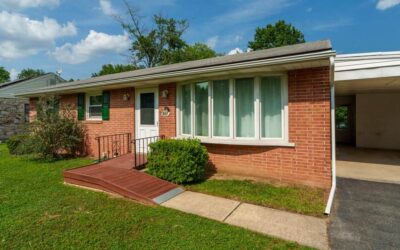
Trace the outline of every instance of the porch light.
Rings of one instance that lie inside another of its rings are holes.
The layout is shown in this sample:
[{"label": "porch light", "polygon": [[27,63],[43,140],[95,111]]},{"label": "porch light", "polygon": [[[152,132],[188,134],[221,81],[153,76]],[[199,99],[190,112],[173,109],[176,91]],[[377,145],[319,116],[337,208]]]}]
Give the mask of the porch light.
[{"label": "porch light", "polygon": [[162,98],[168,98],[168,90],[162,90],[161,93]]},{"label": "porch light", "polygon": [[124,95],[123,93],[123,101],[129,101],[130,100],[130,96],[129,93],[125,93]]}]

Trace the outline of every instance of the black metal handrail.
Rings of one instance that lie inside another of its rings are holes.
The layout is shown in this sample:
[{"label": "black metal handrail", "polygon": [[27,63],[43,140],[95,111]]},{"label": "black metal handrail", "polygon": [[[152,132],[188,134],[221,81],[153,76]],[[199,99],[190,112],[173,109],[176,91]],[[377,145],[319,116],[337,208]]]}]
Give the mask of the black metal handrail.
[{"label": "black metal handrail", "polygon": [[150,152],[150,148],[149,145],[154,142],[155,142],[164,138],[163,136],[150,136],[152,137],[148,137],[133,139],[132,141],[134,145],[134,151],[135,149],[134,158],[134,168],[136,169],[140,169],[144,168],[147,162],[147,156]]},{"label": "black metal handrail", "polygon": [[95,140],[97,140],[98,148],[98,162],[121,156],[132,152],[131,147],[131,133],[122,133],[120,134],[115,134],[111,135],[99,136],[95,137]]}]

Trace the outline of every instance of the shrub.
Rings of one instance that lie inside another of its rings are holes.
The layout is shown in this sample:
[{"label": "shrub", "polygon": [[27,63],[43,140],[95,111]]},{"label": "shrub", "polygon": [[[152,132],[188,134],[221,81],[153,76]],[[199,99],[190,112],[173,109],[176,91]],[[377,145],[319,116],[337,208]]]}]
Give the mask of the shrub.
[{"label": "shrub", "polygon": [[58,98],[51,96],[39,100],[36,106],[37,110],[37,115],[34,120],[30,123],[29,129],[36,154],[37,153],[44,158],[50,159],[59,157],[62,155],[74,156],[82,152],[85,135],[85,130],[81,123],[76,121],[69,107],[65,106],[60,112]]},{"label": "shrub", "polygon": [[150,150],[151,152],[148,157],[148,173],[168,181],[179,184],[199,181],[204,178],[205,171],[208,160],[208,154],[206,148],[202,146],[199,140],[191,139],[184,139],[180,140],[170,139],[165,139],[150,144]]},{"label": "shrub", "polygon": [[28,135],[22,134],[20,135],[15,135],[9,138],[6,142],[8,149],[11,155],[12,154],[19,154],[18,152],[18,148],[23,144],[26,139],[27,141]]}]

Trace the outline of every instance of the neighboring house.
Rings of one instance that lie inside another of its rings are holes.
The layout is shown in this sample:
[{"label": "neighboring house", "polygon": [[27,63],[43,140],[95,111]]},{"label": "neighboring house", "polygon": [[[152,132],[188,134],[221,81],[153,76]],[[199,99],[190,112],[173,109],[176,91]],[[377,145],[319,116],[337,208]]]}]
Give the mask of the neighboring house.
[{"label": "neighboring house", "polygon": [[1,84],[0,87],[0,141],[5,140],[14,135],[23,132],[24,124],[29,121],[29,99],[25,98],[16,97],[16,95],[42,88],[52,86],[66,81],[54,73],[49,73],[38,77],[18,80]]},{"label": "neighboring house", "polygon": [[[157,67],[98,77],[36,90],[23,95],[30,98],[31,116],[35,114],[36,97],[45,94],[60,94],[61,105],[70,104],[76,109],[75,116],[85,124],[88,133],[87,146],[89,155],[96,156],[100,154],[94,137],[122,133],[132,133],[135,138],[161,135],[174,138],[198,137],[208,149],[211,164],[217,171],[240,175],[265,178],[279,182],[315,186],[330,190],[326,213],[330,212],[336,185],[336,142],[349,145],[353,151],[341,151],[345,156],[345,161],[362,172],[376,163],[389,161],[378,157],[375,151],[367,152],[375,158],[357,158],[357,147],[400,149],[400,52],[343,55],[337,56],[329,40],[296,45]],[[339,123],[335,127],[335,100]],[[371,175],[378,174],[381,168],[364,174]]]}]

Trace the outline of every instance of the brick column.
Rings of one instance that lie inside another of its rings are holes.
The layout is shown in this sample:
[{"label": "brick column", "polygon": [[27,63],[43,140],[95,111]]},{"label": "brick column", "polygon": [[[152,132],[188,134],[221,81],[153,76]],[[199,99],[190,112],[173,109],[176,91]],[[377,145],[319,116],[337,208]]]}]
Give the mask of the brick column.
[{"label": "brick column", "polygon": [[[176,137],[176,83],[169,83],[167,84],[160,84],[159,87],[159,132],[160,136],[171,137]],[[167,107],[169,110],[169,115],[167,116],[164,115],[163,112]],[[169,91],[167,97],[162,97],[162,93],[165,91]]]}]

